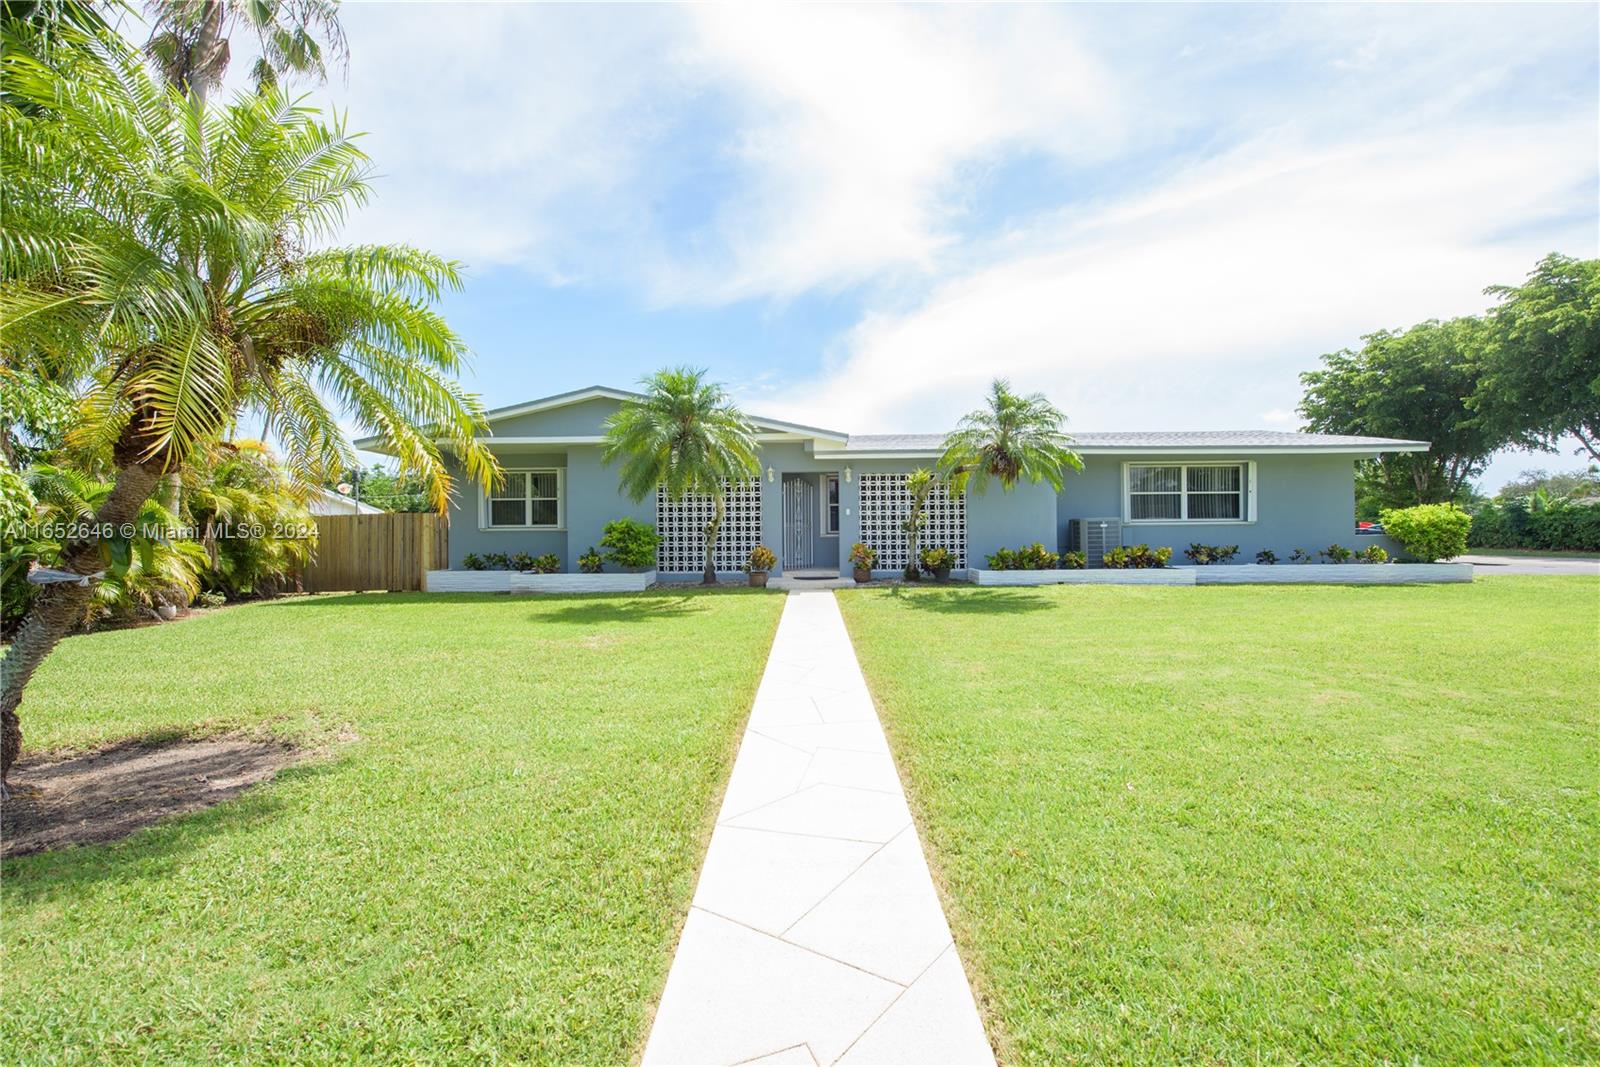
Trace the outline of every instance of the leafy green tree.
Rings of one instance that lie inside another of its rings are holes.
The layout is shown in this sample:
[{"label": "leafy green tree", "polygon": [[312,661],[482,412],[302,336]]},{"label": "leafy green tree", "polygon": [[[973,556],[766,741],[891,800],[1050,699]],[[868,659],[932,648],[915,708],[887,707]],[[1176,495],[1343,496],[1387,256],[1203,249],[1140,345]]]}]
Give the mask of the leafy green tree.
[{"label": "leafy green tree", "polygon": [[[110,532],[137,518],[159,479],[217,440],[243,414],[254,414],[283,446],[288,471],[300,484],[316,485],[355,460],[335,413],[342,408],[365,431],[384,438],[404,468],[424,477],[435,508],[446,508],[451,486],[438,441],[455,451],[470,479],[491,485],[499,468],[476,436],[485,423],[482,405],[455,382],[466,348],[432,307],[443,291],[459,286],[458,265],[406,246],[330,247],[345,210],[367,198],[368,162],[344,128],[270,90],[210,111],[205,122],[179,93],[153,80],[137,55],[115,37],[82,37],[68,77],[60,64],[9,48],[3,59],[7,92],[30,106],[0,103],[0,177],[8,191],[6,227],[0,250],[0,342],[8,358],[51,380],[85,384],[78,443],[110,451],[113,488],[97,505],[91,534],[62,547],[61,568],[90,576],[118,546]],[[73,583],[43,587],[0,667],[0,784],[21,747],[17,710],[29,678],[80,612],[92,588]]]},{"label": "leafy green tree", "polygon": [[1428,321],[1402,331],[1381,331],[1365,336],[1360,350],[1343,350],[1322,356],[1323,368],[1300,375],[1305,391],[1299,410],[1313,432],[1375,436],[1431,442],[1427,452],[1388,454],[1363,466],[1357,484],[1370,509],[1455,501],[1484,470],[1493,453],[1505,442],[1504,434],[1486,425],[1469,403],[1480,385],[1479,320],[1464,318],[1444,322]]},{"label": "leafy green tree", "polygon": [[718,384],[705,381],[705,371],[681,367],[658,371],[642,380],[644,397],[626,402],[606,420],[602,457],[607,464],[620,460],[620,486],[635,502],[658,490],[672,500],[705,495],[716,502],[704,532],[704,584],[715,585],[714,546],[726,514],[726,495],[730,485],[760,475],[753,426]]},{"label": "leafy green tree", "polygon": [[1495,500],[1506,501],[1542,494],[1553,500],[1594,497],[1600,498],[1600,467],[1592,465],[1585,471],[1572,471],[1524,470],[1515,478],[1504,484],[1495,494]]},{"label": "leafy green tree", "polygon": [[1600,260],[1580,260],[1552,253],[1540,262],[1522,286],[1495,286],[1486,291],[1502,301],[1488,313],[1483,334],[1483,376],[1474,404],[1483,419],[1511,443],[1554,452],[1563,438],[1574,436],[1588,455],[1600,461]]},{"label": "leafy green tree", "polygon": [[432,510],[423,480],[413,473],[394,470],[381,464],[374,464],[366,468],[353,468],[343,473],[328,486],[335,489],[342,484],[350,487],[352,496],[358,496],[360,501],[390,512],[424,512]]}]

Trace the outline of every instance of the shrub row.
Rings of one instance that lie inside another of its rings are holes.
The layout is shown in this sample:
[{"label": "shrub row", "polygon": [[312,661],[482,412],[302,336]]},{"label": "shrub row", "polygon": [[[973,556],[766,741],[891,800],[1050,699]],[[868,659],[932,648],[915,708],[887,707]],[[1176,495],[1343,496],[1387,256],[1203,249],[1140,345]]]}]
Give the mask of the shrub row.
[{"label": "shrub row", "polygon": [[1600,551],[1600,504],[1576,504],[1559,500],[1531,507],[1523,499],[1504,502],[1488,502],[1472,515],[1466,543],[1473,547]]},{"label": "shrub row", "polygon": [[1142,543],[1131,547],[1118,547],[1103,555],[1103,566],[1113,569],[1145,569],[1164,568],[1168,566],[1172,555],[1172,549],[1168,547],[1151,548],[1146,544]]},{"label": "shrub row", "polygon": [[[1053,553],[1038,543],[1018,549],[1001,549],[985,558],[990,570],[1025,570],[1082,569],[1087,565],[1083,552]],[[1168,547],[1152,548],[1145,543],[1133,546],[1116,548],[1102,557],[1103,565],[1113,569],[1149,569],[1169,566],[1173,550]],[[1351,560],[1369,564],[1388,563],[1389,555],[1381,546],[1373,545],[1360,552],[1335,544],[1314,552],[1296,548],[1287,561],[1296,564],[1319,562],[1341,564]],[[1229,563],[1237,556],[1240,546],[1211,546],[1192,544],[1183,554],[1197,566]],[[1270,549],[1263,549],[1255,554],[1256,564],[1271,565],[1278,563],[1278,556]]]},{"label": "shrub row", "polygon": [[509,553],[489,553],[481,555],[470,553],[463,557],[462,566],[468,570],[508,570],[539,573],[557,573],[561,565],[559,557],[553,553],[547,553],[536,557],[524,552]]},{"label": "shrub row", "polygon": [[1036,542],[1031,545],[1016,549],[1001,548],[995,553],[986,557],[987,567],[993,570],[1027,570],[1082,569],[1086,566],[1086,556],[1081,552],[1069,552],[1058,554],[1045,548],[1042,543]]},{"label": "shrub row", "polygon": [[[600,573],[608,562],[620,567],[633,569],[648,568],[654,564],[660,536],[653,525],[625,517],[605,524],[600,544],[607,551],[603,554],[591,545],[576,561],[581,573]],[[469,570],[506,570],[554,573],[561,571],[561,561],[555,553],[548,553],[535,557],[526,552],[505,553],[468,554],[461,559],[463,568]]]}]

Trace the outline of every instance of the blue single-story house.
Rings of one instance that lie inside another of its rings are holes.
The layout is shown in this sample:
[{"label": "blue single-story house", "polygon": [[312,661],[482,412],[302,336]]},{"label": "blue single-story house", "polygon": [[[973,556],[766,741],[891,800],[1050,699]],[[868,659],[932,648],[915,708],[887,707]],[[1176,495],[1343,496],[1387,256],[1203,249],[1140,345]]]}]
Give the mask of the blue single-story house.
[{"label": "blue single-story house", "polygon": [[[1141,543],[1174,547],[1174,564],[1189,543],[1238,544],[1243,561],[1268,548],[1285,560],[1297,548],[1313,552],[1336,543],[1359,549],[1373,541],[1355,536],[1353,489],[1355,461],[1382,453],[1425,450],[1427,442],[1273,431],[1073,433],[1085,469],[1066,472],[1062,491],[1024,482],[1007,491],[992,482],[986,491],[957,498],[937,489],[931,498],[923,546],[942,545],[954,551],[958,571],[982,566],[988,553],[1040,542],[1053,549],[1086,548],[1094,564],[1104,547]],[[657,566],[661,579],[699,577],[710,500],[628,499],[600,455],[604,420],[637,393],[597,386],[491,410],[487,441],[507,474],[503,486],[488,493],[461,477],[450,513],[449,558],[453,570],[471,553],[555,553],[566,572],[577,571],[577,556],[599,543],[605,523],[627,516],[655,525],[662,536]],[[718,571],[735,576],[756,544],[768,545],[779,558],[776,573],[849,574],[849,547],[858,540],[876,548],[880,573],[896,573],[906,564],[901,520],[907,507],[905,476],[919,466],[933,467],[942,449],[943,434],[855,434],[753,416],[761,449],[759,478],[728,490],[729,511],[715,551]],[[356,442],[364,450],[383,450],[379,438]]]}]

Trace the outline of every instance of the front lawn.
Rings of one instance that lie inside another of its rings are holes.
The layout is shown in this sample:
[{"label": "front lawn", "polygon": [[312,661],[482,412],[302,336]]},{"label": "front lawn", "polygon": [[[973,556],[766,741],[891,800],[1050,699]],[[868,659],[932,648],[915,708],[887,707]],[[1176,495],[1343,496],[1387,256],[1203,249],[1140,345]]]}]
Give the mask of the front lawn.
[{"label": "front lawn", "polygon": [[716,592],[585,598],[393,595],[321,597],[235,608],[183,623],[69,639],[41,670],[22,709],[28,749],[80,748],[119,738],[243,728],[298,738],[327,752],[228,803],[147,829],[122,842],[6,861],[3,878],[5,1009],[0,1015],[0,1042],[8,1061],[406,1061],[620,1063],[637,1054],[685,912],[714,811],[775,630],[782,597]]},{"label": "front lawn", "polygon": [[1600,774],[1600,581],[1581,577],[1497,577],[1462,586],[969,589],[843,592],[842,608],[892,742],[961,946],[1005,1058],[1017,1063],[1330,1063],[1595,1062],[1600,1059],[1600,920],[1595,906]]}]

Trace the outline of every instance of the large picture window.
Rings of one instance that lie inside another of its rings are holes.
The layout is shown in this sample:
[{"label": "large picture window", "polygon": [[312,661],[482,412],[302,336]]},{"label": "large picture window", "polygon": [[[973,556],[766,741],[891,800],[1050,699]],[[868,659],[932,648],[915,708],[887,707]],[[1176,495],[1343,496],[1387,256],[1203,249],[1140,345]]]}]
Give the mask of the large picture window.
[{"label": "large picture window", "polygon": [[1127,501],[1126,515],[1129,522],[1239,522],[1252,520],[1250,504],[1250,463],[1228,463],[1224,464],[1129,464],[1126,468]]},{"label": "large picture window", "polygon": [[484,499],[483,528],[559,528],[562,520],[561,493],[561,473],[559,469],[544,469],[506,470],[503,484],[488,491]]}]

